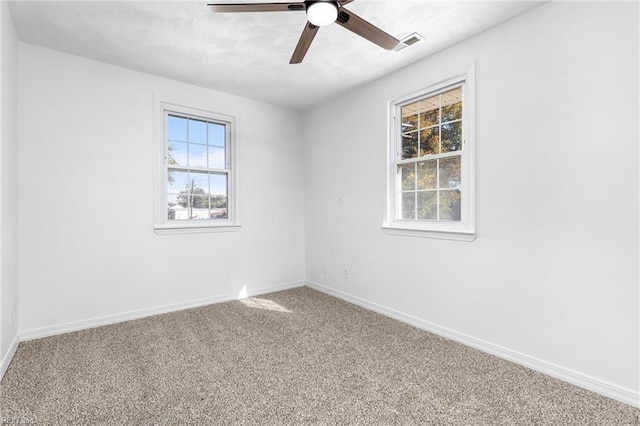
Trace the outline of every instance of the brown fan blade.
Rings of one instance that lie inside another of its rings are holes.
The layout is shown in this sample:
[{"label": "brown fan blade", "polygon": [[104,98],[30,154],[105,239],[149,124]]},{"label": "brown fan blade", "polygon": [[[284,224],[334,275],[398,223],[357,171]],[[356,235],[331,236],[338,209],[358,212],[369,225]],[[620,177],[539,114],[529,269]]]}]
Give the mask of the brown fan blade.
[{"label": "brown fan blade", "polygon": [[341,5],[339,6],[344,6],[350,3],[355,0],[344,0],[337,2]]},{"label": "brown fan blade", "polygon": [[400,41],[363,19],[351,12],[341,7],[339,10],[338,16],[336,23],[385,49],[390,50],[396,47],[400,42]]},{"label": "brown fan blade", "polygon": [[307,23],[297,45],[290,61],[290,64],[296,64],[301,63],[309,48],[314,38],[318,31],[319,27],[308,22]]},{"label": "brown fan blade", "polygon": [[222,13],[235,12],[264,12],[287,11],[302,11],[306,10],[305,2],[296,2],[294,3],[262,3],[226,4],[207,4],[212,7],[214,12]]}]

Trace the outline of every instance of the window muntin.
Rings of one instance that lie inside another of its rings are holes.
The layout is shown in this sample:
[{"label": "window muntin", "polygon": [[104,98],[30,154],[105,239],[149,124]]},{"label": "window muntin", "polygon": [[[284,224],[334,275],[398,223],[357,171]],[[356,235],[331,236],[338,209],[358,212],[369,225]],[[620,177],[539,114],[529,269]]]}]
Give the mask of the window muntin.
[{"label": "window muntin", "polygon": [[399,105],[401,121],[399,128],[401,146],[397,153],[396,166],[397,198],[396,219],[411,221],[450,221],[459,222],[462,217],[462,158],[464,149],[463,138],[463,86],[460,84],[437,93],[427,95],[418,99]]}]

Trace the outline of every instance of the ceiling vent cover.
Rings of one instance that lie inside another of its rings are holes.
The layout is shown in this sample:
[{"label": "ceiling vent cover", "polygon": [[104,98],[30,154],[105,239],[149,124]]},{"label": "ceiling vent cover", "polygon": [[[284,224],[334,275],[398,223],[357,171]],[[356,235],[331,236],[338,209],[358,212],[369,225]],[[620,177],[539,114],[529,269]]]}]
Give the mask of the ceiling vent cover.
[{"label": "ceiling vent cover", "polygon": [[401,41],[393,50],[397,52],[406,49],[406,48],[418,43],[424,39],[424,37],[417,33],[413,33],[401,40]]}]

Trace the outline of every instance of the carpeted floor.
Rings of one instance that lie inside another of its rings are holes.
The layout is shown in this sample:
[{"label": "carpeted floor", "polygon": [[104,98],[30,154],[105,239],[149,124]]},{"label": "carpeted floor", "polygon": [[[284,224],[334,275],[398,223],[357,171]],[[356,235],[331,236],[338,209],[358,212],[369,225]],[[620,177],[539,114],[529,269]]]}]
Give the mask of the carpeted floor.
[{"label": "carpeted floor", "polygon": [[65,424],[102,425],[210,425],[243,424],[482,425],[497,424],[520,425],[544,424],[563,425],[640,425],[639,410],[349,304],[305,287],[240,301],[225,303],[21,343],[0,386],[0,403],[2,420],[43,425]]}]

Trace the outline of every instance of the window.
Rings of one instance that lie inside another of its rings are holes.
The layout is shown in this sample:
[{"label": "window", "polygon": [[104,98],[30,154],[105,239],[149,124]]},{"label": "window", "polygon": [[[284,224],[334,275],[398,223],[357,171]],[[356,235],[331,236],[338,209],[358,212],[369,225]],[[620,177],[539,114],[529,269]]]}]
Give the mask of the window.
[{"label": "window", "polygon": [[384,228],[387,232],[409,235],[452,239],[471,240],[475,237],[474,214],[473,144],[471,73],[433,86],[390,103],[390,150],[388,210]]},{"label": "window", "polygon": [[235,226],[234,173],[234,118],[202,109],[184,107],[179,105],[161,101],[157,103],[157,121],[156,148],[158,155],[158,178],[156,222],[155,226],[156,230],[184,230],[196,232],[226,229]]}]

